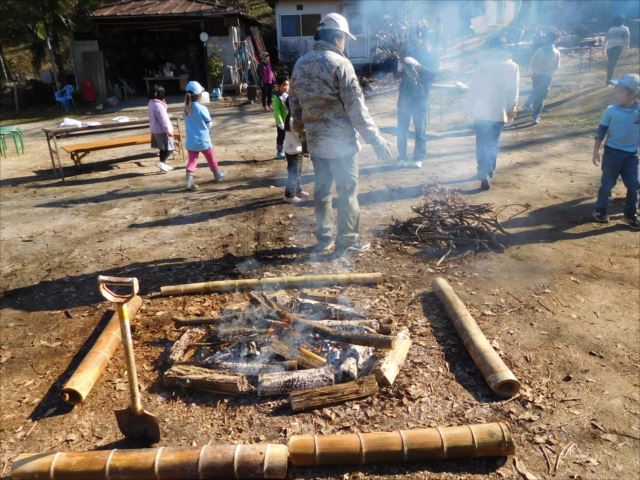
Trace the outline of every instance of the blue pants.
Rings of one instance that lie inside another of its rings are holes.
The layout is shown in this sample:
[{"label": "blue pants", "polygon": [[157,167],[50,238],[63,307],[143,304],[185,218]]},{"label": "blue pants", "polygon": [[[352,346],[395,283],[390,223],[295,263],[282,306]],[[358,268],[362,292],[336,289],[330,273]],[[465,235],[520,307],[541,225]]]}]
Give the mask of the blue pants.
[{"label": "blue pants", "polygon": [[551,82],[551,76],[547,75],[536,75],[532,75],[532,92],[530,97],[532,109],[532,115],[535,116],[539,115],[543,108],[544,102],[548,95]]},{"label": "blue pants", "polygon": [[504,127],[504,122],[499,122],[484,120],[476,120],[475,124],[476,138],[476,148],[477,174],[478,178],[482,179],[488,176],[492,178],[496,165],[497,158],[499,151],[499,139]]},{"label": "blue pants", "polygon": [[406,95],[400,94],[398,99],[397,118],[397,146],[399,159],[403,160],[407,160],[407,146],[409,127],[412,118],[413,120],[415,135],[415,142],[413,158],[414,161],[421,161],[426,158],[427,146],[427,125],[428,97],[415,98],[410,95]]},{"label": "blue pants", "polygon": [[602,161],[602,171],[601,184],[598,193],[598,197],[595,206],[595,210],[600,213],[606,214],[608,209],[609,199],[611,191],[616,184],[620,175],[627,190],[624,212],[625,217],[630,218],[636,214],[638,206],[638,175],[639,161],[638,154],[608,147],[605,146]]}]

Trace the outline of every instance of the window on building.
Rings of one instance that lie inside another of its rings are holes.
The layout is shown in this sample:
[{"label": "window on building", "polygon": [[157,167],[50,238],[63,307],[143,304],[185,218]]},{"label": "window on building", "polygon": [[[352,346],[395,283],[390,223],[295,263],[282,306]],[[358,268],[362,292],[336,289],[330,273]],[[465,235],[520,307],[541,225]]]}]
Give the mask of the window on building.
[{"label": "window on building", "polygon": [[296,37],[300,36],[300,15],[281,15],[281,37]]},{"label": "window on building", "polygon": [[281,25],[281,37],[287,37],[314,36],[316,32],[317,26],[320,21],[321,17],[319,14],[307,14],[303,15],[283,15],[280,17]]}]

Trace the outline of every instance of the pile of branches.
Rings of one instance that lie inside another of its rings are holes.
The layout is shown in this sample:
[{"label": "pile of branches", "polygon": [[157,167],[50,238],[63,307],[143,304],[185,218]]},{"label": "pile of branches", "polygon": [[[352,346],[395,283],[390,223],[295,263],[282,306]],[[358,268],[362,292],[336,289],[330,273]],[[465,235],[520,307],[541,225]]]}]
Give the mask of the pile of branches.
[{"label": "pile of branches", "polygon": [[[477,204],[468,204],[462,199],[457,191],[436,183],[429,183],[424,188],[424,197],[421,204],[411,208],[416,215],[404,222],[394,218],[389,230],[391,237],[402,241],[426,245],[446,252],[438,264],[453,251],[472,249],[478,251],[484,249],[505,252],[504,238],[508,235],[497,216],[506,209],[515,205],[507,205],[497,213],[491,203]],[[523,208],[516,215],[527,210],[530,205],[516,205]]]}]

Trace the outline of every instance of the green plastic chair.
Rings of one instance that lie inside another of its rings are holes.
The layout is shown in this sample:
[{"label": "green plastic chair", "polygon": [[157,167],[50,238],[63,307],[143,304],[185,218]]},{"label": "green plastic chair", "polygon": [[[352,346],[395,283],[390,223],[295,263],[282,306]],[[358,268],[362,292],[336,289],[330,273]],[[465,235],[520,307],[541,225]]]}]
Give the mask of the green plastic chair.
[{"label": "green plastic chair", "polygon": [[24,136],[21,130],[17,127],[0,127],[0,151],[6,159],[7,154],[6,137],[10,135],[13,139],[17,154],[19,155],[20,153],[24,154]]}]

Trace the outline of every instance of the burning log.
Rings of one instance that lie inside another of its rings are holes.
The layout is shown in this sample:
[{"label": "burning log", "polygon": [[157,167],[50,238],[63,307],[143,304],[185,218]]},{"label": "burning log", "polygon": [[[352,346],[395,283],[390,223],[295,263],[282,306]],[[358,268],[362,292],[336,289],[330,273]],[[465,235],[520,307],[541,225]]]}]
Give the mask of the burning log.
[{"label": "burning log", "polygon": [[375,334],[362,334],[340,331],[323,326],[316,321],[312,321],[295,318],[293,320],[297,328],[307,330],[318,335],[324,339],[356,345],[369,346],[384,349],[392,349],[394,345],[394,337],[385,335]]},{"label": "burning log", "polygon": [[357,380],[298,392],[292,392],[289,396],[289,403],[293,412],[299,412],[305,410],[324,407],[352,400],[361,399],[378,393],[378,385],[374,376],[370,375]]},{"label": "burning log", "polygon": [[145,479],[151,480],[170,479],[192,480],[205,479],[285,479],[288,465],[288,448],[284,445],[273,444],[241,445],[210,445],[202,447],[169,447],[142,449],[47,453],[37,454],[29,453],[18,456],[12,466],[11,478],[15,480],[33,480],[44,479],[67,480],[83,479],[102,480]]},{"label": "burning log", "polygon": [[174,342],[173,346],[171,348],[169,356],[169,362],[172,364],[182,361],[186,353],[193,345],[207,333],[207,330],[203,328],[195,328],[186,330],[178,340]]},{"label": "burning log", "polygon": [[328,355],[328,361],[331,365],[336,376],[337,381],[343,381],[354,380],[361,376],[360,372],[366,369],[367,365],[373,365],[376,361],[372,348],[358,345],[352,345],[345,349],[335,349]]},{"label": "burning log", "polygon": [[512,397],[520,390],[520,383],[498,354],[494,350],[466,307],[446,280],[442,278],[437,278],[432,281],[432,286],[437,296],[444,305],[445,309],[464,345],[490,387],[495,393],[503,397]]},{"label": "burning log", "polygon": [[296,298],[295,301],[302,310],[310,309],[314,311],[323,311],[335,318],[362,318],[362,315],[354,309],[354,308],[337,304],[329,304],[306,298]]},{"label": "burning log", "polygon": [[258,394],[260,397],[281,395],[300,390],[305,390],[335,384],[335,377],[330,368],[323,368],[300,370],[292,372],[288,372],[268,373],[260,375],[258,379]]},{"label": "burning log", "polygon": [[315,320],[314,322],[322,326],[341,331],[346,331],[354,333],[377,333],[380,328],[380,323],[375,320]]},{"label": "burning log", "polygon": [[481,424],[388,432],[363,433],[339,435],[293,435],[288,442],[289,456],[292,465],[299,466],[387,463],[413,462],[440,459],[468,458],[511,455],[515,453],[515,448],[508,424],[500,423]]},{"label": "burning log", "polygon": [[276,339],[271,339],[270,347],[272,352],[287,359],[294,360],[301,366],[305,368],[320,368],[325,366],[327,362],[325,358],[310,351],[302,347],[296,348],[286,343]]},{"label": "burning log", "polygon": [[203,391],[211,393],[234,396],[250,392],[253,388],[248,381],[245,375],[240,373],[220,372],[206,368],[190,365],[174,365],[164,373],[163,377],[165,385]]},{"label": "burning log", "polygon": [[382,386],[389,386],[393,384],[397,376],[398,376],[400,367],[405,360],[412,342],[408,329],[404,328],[397,335],[395,344],[393,350],[387,353],[382,362],[375,372],[378,383]]},{"label": "burning log", "polygon": [[[493,204],[467,204],[455,190],[451,190],[442,185],[432,183],[425,186],[425,196],[422,204],[411,208],[418,215],[402,222],[396,219],[390,227],[391,236],[407,241],[425,243],[448,251],[440,261],[444,259],[454,249],[467,246],[471,246],[476,249],[484,248],[491,249],[501,252],[505,252],[505,246],[498,237],[508,235],[498,218],[499,212],[495,214]],[[524,208],[518,214],[529,209],[530,205],[516,205]],[[507,208],[515,205],[507,205],[501,211]]]},{"label": "burning log", "polygon": [[369,285],[382,283],[384,279],[383,273],[365,273],[361,274],[316,275],[261,278],[217,281],[178,285],[166,286],[161,287],[161,295],[168,296],[191,294],[199,294],[215,292],[222,292],[243,290],[262,289],[294,288],[357,284]]},{"label": "burning log", "polygon": [[209,361],[205,360],[203,364],[212,369],[224,371],[244,374],[251,377],[266,373],[271,373],[296,370],[297,366],[297,361],[293,360],[289,360],[281,362],[263,363],[244,362],[214,361]]},{"label": "burning log", "polygon": [[[71,377],[63,387],[61,396],[64,401],[74,405],[82,403],[104,371],[111,357],[121,342],[121,332],[119,323],[118,314],[114,312],[104,329]],[[138,296],[134,296],[126,305],[131,319],[135,316],[142,304],[142,299]]]}]

